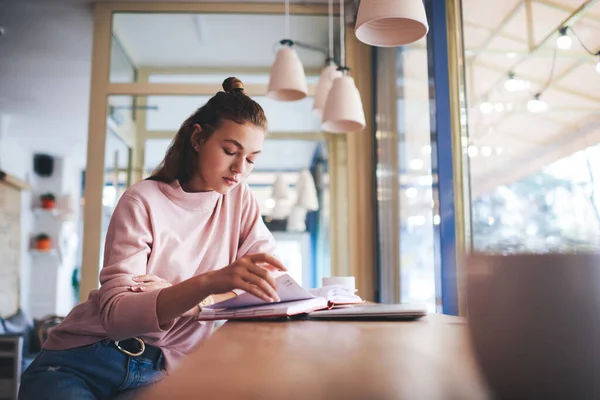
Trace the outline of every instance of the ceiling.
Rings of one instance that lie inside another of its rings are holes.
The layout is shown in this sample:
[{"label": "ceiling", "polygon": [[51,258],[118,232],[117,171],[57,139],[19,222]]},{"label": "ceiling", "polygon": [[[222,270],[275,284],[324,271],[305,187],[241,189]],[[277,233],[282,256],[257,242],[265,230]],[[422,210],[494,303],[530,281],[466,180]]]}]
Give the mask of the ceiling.
[{"label": "ceiling", "polygon": [[[285,37],[284,15],[236,14],[184,14],[116,13],[113,20],[113,31],[130,59],[138,68],[147,67],[161,67],[165,68],[184,67],[242,67],[246,68],[261,67],[267,70],[274,60],[278,41]],[[296,40],[326,50],[328,42],[328,25],[326,16],[290,16],[290,36]],[[298,54],[305,68],[322,67],[326,54],[298,48]]]},{"label": "ceiling", "polygon": [[[587,53],[571,32],[572,44],[569,50],[556,49],[557,30],[567,21],[586,47],[595,54],[600,48],[600,0],[531,0],[530,15],[527,6],[528,0],[508,0],[501,2],[486,2],[479,0],[463,0],[464,41],[466,74],[465,78],[468,112],[463,118],[468,124],[468,137],[462,138],[473,198],[536,172],[558,160],[590,146],[600,143],[600,75],[595,68],[600,58]],[[425,39],[404,48],[398,57],[398,85],[401,95],[397,105],[399,134],[407,140],[400,145],[401,186],[410,190],[403,204],[408,207],[421,207],[425,210],[431,206],[431,193],[426,190],[415,191],[409,188],[428,187],[432,176],[423,175],[436,168],[432,163],[429,144],[431,130],[429,112],[435,109],[431,99],[426,44]],[[509,91],[504,87],[510,72],[514,72],[516,78],[526,81],[529,87],[519,91]],[[526,103],[542,91],[540,98],[548,104],[548,110],[540,113],[530,112]],[[581,6],[588,7],[574,18],[568,17]],[[528,14],[533,23],[528,24]]]},{"label": "ceiling", "polygon": [[0,24],[6,32],[0,39],[0,114],[6,122],[5,135],[10,136],[32,151],[63,155],[75,154],[81,166],[85,161],[86,150],[93,25],[91,8],[86,6],[44,2],[31,3],[26,1],[6,0],[0,2]]},{"label": "ceiling", "polygon": [[[600,2],[576,0],[532,0],[529,11],[526,0],[508,0],[491,4],[475,0],[463,0],[464,38],[467,88],[469,139],[468,147],[473,196],[484,193],[499,185],[512,182],[575,152],[600,142],[600,75],[595,68],[600,58],[587,53],[571,31],[572,44],[569,50],[557,49],[557,31],[575,10],[582,6],[589,7],[569,21],[569,25],[590,51],[597,52],[600,47]],[[516,78],[526,81],[529,87],[520,91],[508,91],[505,86],[509,72],[514,72]],[[540,99],[548,104],[548,111],[536,113],[529,111],[527,104],[535,94],[541,92]],[[528,25],[528,15],[533,23]]]}]

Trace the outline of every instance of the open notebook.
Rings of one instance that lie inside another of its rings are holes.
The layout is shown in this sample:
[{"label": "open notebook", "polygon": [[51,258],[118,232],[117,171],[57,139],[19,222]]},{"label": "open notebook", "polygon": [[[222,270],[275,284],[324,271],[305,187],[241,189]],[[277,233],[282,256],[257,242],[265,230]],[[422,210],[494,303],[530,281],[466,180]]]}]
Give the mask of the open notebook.
[{"label": "open notebook", "polygon": [[291,316],[334,307],[340,305],[360,304],[364,302],[361,298],[343,287],[337,285],[307,290],[303,288],[286,272],[276,277],[277,294],[282,301],[273,303],[266,302],[250,294],[245,292],[234,298],[214,304],[203,309],[198,318],[200,320],[212,320]]}]

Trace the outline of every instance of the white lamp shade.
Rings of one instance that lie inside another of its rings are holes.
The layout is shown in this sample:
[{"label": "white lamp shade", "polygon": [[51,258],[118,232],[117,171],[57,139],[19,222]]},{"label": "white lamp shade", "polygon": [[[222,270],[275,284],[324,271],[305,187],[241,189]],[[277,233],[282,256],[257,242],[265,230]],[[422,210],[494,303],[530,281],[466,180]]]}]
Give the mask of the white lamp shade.
[{"label": "white lamp shade", "polygon": [[297,201],[296,205],[306,210],[311,211],[315,211],[319,209],[319,205],[316,187],[314,180],[309,170],[305,169],[300,172],[297,184],[296,183],[297,197]]},{"label": "white lamp shade", "polygon": [[428,25],[425,10],[422,0],[361,0],[358,11],[355,32],[356,37],[362,42],[369,45],[380,47],[391,47],[400,46],[415,42],[424,37],[428,31]]},{"label": "white lamp shade", "polygon": [[361,131],[366,125],[364,112],[360,94],[352,77],[348,76],[342,76],[334,80],[332,87],[327,98],[323,114],[323,120],[322,127],[324,131],[332,133],[340,133]]},{"label": "white lamp shade", "polygon": [[291,211],[287,219],[287,225],[286,227],[287,231],[296,232],[302,232],[306,231],[306,220],[307,210],[299,206],[294,206]]},{"label": "white lamp shade", "polygon": [[285,199],[289,197],[291,193],[289,186],[282,174],[278,174],[273,185],[271,197],[275,200]]},{"label": "white lamp shade", "polygon": [[315,93],[313,107],[313,112],[320,117],[322,117],[327,97],[332,86],[334,79],[343,76],[342,72],[337,70],[337,66],[332,63],[322,69],[319,81],[318,82]]},{"label": "white lamp shade", "polygon": [[285,204],[285,202],[281,200],[275,200],[275,205],[271,211],[269,216],[273,219],[285,219],[289,215],[290,209],[289,204]]},{"label": "white lamp shade", "polygon": [[308,94],[308,88],[303,66],[295,50],[291,47],[285,46],[278,50],[275,61],[271,67],[268,89],[268,97],[281,101],[295,101],[305,98]]}]

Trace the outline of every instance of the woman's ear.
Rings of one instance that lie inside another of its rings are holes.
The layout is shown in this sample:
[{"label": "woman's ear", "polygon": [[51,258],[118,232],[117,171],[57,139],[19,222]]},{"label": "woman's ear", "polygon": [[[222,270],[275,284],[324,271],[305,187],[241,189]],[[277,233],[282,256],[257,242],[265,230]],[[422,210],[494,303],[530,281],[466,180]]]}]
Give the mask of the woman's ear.
[{"label": "woman's ear", "polygon": [[190,139],[190,144],[195,151],[199,151],[200,145],[202,141],[202,129],[200,125],[198,124],[194,124],[193,126],[193,130]]}]

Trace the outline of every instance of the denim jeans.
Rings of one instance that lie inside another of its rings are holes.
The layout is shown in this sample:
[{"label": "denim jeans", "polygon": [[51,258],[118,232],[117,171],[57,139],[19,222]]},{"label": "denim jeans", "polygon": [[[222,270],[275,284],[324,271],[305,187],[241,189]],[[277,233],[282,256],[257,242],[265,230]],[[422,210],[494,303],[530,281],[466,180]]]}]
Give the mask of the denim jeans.
[{"label": "denim jeans", "polygon": [[43,350],[22,375],[21,383],[18,400],[96,400],[109,399],[121,394],[128,398],[124,393],[135,394],[135,389],[143,387],[158,381],[165,375],[162,353],[156,361],[143,357],[132,357],[123,353],[110,344],[109,339],[91,345],[65,350]]}]

